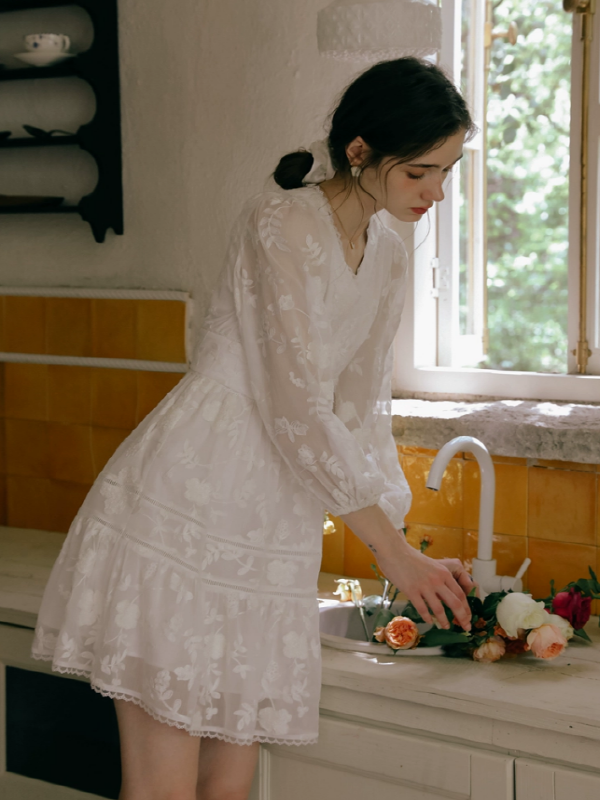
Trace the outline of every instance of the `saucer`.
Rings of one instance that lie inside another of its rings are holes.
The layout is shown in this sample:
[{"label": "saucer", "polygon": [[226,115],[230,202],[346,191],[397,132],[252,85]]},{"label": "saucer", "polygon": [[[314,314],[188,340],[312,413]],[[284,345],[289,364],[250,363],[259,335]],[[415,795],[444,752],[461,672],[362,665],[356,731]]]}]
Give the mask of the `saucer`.
[{"label": "saucer", "polygon": [[33,51],[15,54],[16,58],[28,64],[40,67],[53,65],[75,56],[75,54],[71,53],[44,51]]}]

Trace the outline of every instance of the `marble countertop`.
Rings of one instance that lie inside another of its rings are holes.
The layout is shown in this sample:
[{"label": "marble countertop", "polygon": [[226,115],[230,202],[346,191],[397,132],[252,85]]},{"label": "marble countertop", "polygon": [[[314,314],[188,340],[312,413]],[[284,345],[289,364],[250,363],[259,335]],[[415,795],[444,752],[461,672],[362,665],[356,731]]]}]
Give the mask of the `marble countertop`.
[{"label": "marble countertop", "polygon": [[597,617],[592,617],[585,628],[595,645],[576,640],[571,642],[564,655],[550,661],[539,660],[529,654],[491,664],[482,664],[466,659],[451,659],[444,657],[377,656],[345,652],[323,647],[323,684],[440,708],[460,710],[464,713],[526,724],[532,726],[600,740],[600,630]]}]

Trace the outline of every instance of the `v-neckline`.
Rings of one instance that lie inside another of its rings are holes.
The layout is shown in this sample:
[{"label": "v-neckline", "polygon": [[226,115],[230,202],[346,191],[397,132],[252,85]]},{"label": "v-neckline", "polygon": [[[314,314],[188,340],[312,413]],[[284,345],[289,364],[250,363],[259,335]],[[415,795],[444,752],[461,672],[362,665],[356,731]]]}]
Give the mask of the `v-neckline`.
[{"label": "v-neckline", "polygon": [[340,233],[333,219],[333,209],[328,197],[318,184],[311,185],[317,189],[324,201],[325,205],[320,207],[324,210],[327,217],[334,231],[338,245],[340,255],[343,263],[352,277],[356,279],[363,273],[367,254],[371,249],[373,237],[373,220],[377,215],[373,213],[366,230],[367,236],[367,240],[361,261],[357,268],[356,273],[348,264],[345,257],[343,244]]}]

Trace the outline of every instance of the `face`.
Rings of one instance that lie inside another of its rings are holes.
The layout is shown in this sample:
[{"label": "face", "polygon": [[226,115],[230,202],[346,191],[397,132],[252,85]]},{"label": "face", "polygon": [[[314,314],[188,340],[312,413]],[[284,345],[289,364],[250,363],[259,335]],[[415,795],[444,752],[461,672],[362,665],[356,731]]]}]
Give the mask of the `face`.
[{"label": "face", "polygon": [[422,218],[435,202],[439,202],[444,199],[443,183],[462,156],[465,132],[461,131],[446,140],[441,146],[403,164],[395,164],[393,158],[384,159],[378,177],[375,168],[365,170],[361,177],[361,183],[377,200],[377,209],[384,208],[397,219],[407,222],[415,222]]}]

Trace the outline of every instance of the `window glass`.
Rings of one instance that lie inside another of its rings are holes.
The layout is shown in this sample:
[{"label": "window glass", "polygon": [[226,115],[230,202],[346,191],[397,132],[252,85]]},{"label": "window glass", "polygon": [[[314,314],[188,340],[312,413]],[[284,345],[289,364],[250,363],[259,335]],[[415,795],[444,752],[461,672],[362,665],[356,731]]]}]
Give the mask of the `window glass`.
[{"label": "window glass", "polygon": [[[518,25],[518,42],[512,45],[503,37],[494,38],[491,47],[487,94],[487,298],[488,350],[486,359],[478,365],[485,368],[559,373],[567,373],[567,307],[568,201],[570,106],[570,67],[572,16],[564,12],[561,3],[554,0],[494,0],[493,5],[493,33],[505,32],[512,21]],[[461,333],[469,333],[469,166],[461,180]],[[463,16],[463,50],[468,68],[468,12],[472,2],[465,0]]]}]

